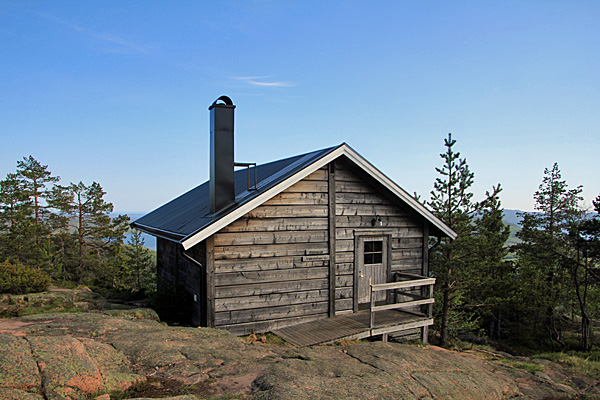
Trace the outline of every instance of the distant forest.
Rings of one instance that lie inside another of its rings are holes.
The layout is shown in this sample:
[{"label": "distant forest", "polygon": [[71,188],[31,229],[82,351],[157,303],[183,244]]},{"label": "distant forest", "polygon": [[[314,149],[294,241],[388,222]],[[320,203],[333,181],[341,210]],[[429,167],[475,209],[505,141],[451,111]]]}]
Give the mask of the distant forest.
[{"label": "distant forest", "polygon": [[[545,169],[538,190],[533,193],[535,213],[504,212],[501,202],[502,185],[492,186],[483,199],[475,199],[471,190],[475,177],[466,160],[455,148],[456,142],[450,134],[445,141],[437,176],[428,201],[414,195],[459,236],[454,240],[432,238],[430,244],[430,275],[436,278],[434,314],[435,326],[431,333],[431,341],[447,347],[456,338],[466,334],[504,343],[515,348],[591,351],[598,347],[592,328],[600,319],[600,195],[593,200],[594,210],[583,209],[582,186],[569,187],[556,163]],[[112,214],[113,205],[105,201],[103,188],[98,182],[61,184],[59,177],[52,175],[47,166],[30,156],[18,161],[15,173],[9,173],[0,183],[0,292],[16,293],[31,290],[44,290],[50,283],[57,286],[87,285],[97,290],[150,294],[156,290],[154,252],[146,248],[140,231],[129,232],[129,216]]]}]

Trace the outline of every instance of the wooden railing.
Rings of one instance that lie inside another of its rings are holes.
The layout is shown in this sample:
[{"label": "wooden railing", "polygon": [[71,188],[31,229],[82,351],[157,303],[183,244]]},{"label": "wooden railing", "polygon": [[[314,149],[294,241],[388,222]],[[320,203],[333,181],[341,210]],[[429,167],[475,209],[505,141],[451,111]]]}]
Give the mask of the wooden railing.
[{"label": "wooden railing", "polygon": [[[370,328],[373,329],[375,325],[375,312],[393,309],[403,309],[418,306],[428,306],[425,313],[428,318],[432,318],[432,309],[434,301],[433,296],[433,286],[436,280],[435,278],[429,278],[414,274],[404,273],[395,273],[396,278],[404,279],[396,282],[380,284],[370,284]],[[376,305],[374,293],[380,291],[394,291],[386,296],[388,300],[386,305]],[[421,288],[420,295],[407,291],[407,290],[417,288]],[[398,298],[404,296],[415,300],[404,301],[398,302]]]}]

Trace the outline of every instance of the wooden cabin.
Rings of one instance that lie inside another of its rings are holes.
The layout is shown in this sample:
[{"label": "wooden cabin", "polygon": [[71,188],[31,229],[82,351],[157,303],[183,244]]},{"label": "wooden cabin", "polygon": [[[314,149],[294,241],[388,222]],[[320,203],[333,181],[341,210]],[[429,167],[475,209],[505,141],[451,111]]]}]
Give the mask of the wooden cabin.
[{"label": "wooden cabin", "polygon": [[434,280],[428,274],[428,248],[430,236],[455,238],[455,233],[400,187],[345,143],[261,165],[237,164],[241,169],[234,171],[233,148],[233,114],[235,106],[224,95],[211,106],[210,180],[135,221],[132,226],[157,237],[159,289],[184,292],[192,301],[190,320],[196,325],[226,329],[236,334],[275,331],[313,321],[332,320],[344,315],[351,316],[367,310],[370,320],[370,331],[360,337],[376,334],[373,323],[376,312],[398,311],[420,317],[381,333],[420,330],[424,339],[431,320],[432,287]]}]

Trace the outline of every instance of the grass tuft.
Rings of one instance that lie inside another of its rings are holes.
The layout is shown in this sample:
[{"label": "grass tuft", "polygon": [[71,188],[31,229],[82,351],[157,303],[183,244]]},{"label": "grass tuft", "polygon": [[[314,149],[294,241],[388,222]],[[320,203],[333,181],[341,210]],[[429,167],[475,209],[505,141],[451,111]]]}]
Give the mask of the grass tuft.
[{"label": "grass tuft", "polygon": [[589,353],[573,352],[566,353],[557,352],[553,353],[542,353],[535,356],[535,357],[549,360],[560,364],[568,369],[573,374],[579,374],[588,376],[594,379],[600,379],[600,361],[597,356],[597,351]]},{"label": "grass tuft", "polygon": [[531,372],[540,372],[544,371],[544,366],[536,363],[532,363],[507,359],[502,359],[501,362],[514,368],[522,369]]}]

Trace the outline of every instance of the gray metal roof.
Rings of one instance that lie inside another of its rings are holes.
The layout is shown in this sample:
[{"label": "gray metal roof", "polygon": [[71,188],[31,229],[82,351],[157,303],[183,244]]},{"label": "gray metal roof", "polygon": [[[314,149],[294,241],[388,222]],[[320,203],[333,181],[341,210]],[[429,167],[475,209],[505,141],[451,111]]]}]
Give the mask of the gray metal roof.
[{"label": "gray metal roof", "polygon": [[254,168],[235,171],[235,204],[212,215],[209,209],[209,181],[204,183],[133,222],[131,226],[155,236],[165,238],[182,243],[186,250],[264,202],[314,171],[339,157],[343,156],[367,173],[391,193],[414,210],[432,225],[430,234],[437,236],[447,236],[454,240],[456,234],[425,207],[345,143],[338,146],[323,149],[257,166],[256,168],[257,180],[256,190],[248,190],[248,173],[253,184]]},{"label": "gray metal roof", "polygon": [[248,172],[250,176],[250,183],[254,184],[254,167],[240,169],[235,172],[235,188],[236,204],[217,213],[211,214],[209,208],[209,182],[207,181],[133,222],[131,226],[153,235],[179,241],[200,231],[205,227],[276,185],[291,175],[297,172],[339,147],[340,145],[256,166],[257,183],[256,190],[248,190]]}]

